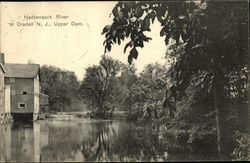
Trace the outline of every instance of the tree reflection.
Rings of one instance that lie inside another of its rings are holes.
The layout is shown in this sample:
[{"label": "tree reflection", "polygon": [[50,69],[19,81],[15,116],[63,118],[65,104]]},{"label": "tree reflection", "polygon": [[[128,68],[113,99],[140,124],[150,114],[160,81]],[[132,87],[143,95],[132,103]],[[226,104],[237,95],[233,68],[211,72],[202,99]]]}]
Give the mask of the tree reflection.
[{"label": "tree reflection", "polygon": [[44,123],[43,127],[44,131],[43,130],[42,134],[48,134],[49,139],[48,140],[47,145],[42,146],[41,149],[42,153],[41,160],[46,162],[49,161],[53,160],[62,161],[77,160],[76,155],[78,150],[79,151],[80,150],[80,146],[78,140],[78,136],[82,134],[81,133],[82,131],[78,129],[80,128],[73,127],[69,124],[67,125],[63,123],[57,123],[53,124],[53,123],[47,126]]},{"label": "tree reflection", "polygon": [[87,139],[83,139],[81,145],[82,153],[86,161],[159,161],[161,158],[158,156],[163,156],[164,151],[162,146],[159,142],[158,136],[155,133],[151,127],[145,126],[135,126],[134,124],[128,123],[119,122],[119,124],[114,122],[105,123],[101,122],[97,122],[91,125],[93,130],[88,133],[89,135]]},{"label": "tree reflection", "polygon": [[112,150],[112,145],[114,140],[117,135],[116,131],[114,130],[113,126],[109,125],[113,122],[103,123],[99,122],[91,124],[92,128],[92,130],[88,132],[88,137],[82,141],[81,148],[82,146],[82,152],[86,160],[92,160],[101,161],[103,160],[110,161],[111,158],[112,160],[112,155],[110,151],[111,148]]}]

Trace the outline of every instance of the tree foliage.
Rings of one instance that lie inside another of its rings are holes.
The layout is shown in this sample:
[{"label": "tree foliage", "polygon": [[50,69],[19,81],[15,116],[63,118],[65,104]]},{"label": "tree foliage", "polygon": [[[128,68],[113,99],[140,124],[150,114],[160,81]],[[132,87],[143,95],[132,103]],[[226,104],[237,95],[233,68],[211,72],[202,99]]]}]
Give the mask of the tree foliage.
[{"label": "tree foliage", "polygon": [[79,87],[79,83],[76,76],[73,72],[69,71],[65,71],[58,68],[51,66],[45,65],[43,66],[42,66],[40,70],[41,78],[41,92],[49,96],[49,110],[52,111],[69,111],[70,109],[71,101],[73,98],[77,98],[78,96],[76,93]]},{"label": "tree foliage", "polygon": [[122,66],[122,65],[119,61],[115,60],[110,57],[106,56],[102,56],[102,58],[98,65],[91,66],[86,69],[86,74],[81,84],[79,91],[83,100],[87,103],[89,107],[93,108],[94,113],[99,117],[104,117],[106,113],[111,112],[114,110],[114,106],[111,102],[115,98],[114,95],[115,83],[117,83],[116,77],[120,71]]},{"label": "tree foliage", "polygon": [[132,47],[128,57],[128,62],[132,64],[132,59],[137,59],[138,53],[136,48],[143,47],[144,42],[151,40],[145,34],[146,31],[150,31],[150,25],[157,19],[161,24],[162,28],[159,36],[165,37],[166,45],[168,45],[170,38],[175,40],[176,49],[180,44],[180,42],[184,42],[184,45],[182,44],[184,51],[181,55],[176,57],[177,61],[173,69],[172,76],[179,84],[183,86],[191,80],[192,76],[201,71],[205,71],[208,79],[212,80],[214,75],[215,67],[216,66],[220,65],[222,70],[226,72],[245,69],[247,62],[247,25],[247,8],[244,2],[217,2],[209,1],[206,3],[203,1],[199,2],[195,1],[166,1],[162,2],[118,2],[112,11],[114,18],[112,24],[104,27],[103,32],[106,38],[104,42],[105,50],[110,51],[113,44],[118,43],[118,44],[126,38],[131,40],[124,46],[124,53],[128,47]]},{"label": "tree foliage", "polygon": [[[121,89],[116,89],[120,91],[119,92],[116,96],[116,99],[119,103],[119,108],[121,108],[123,110],[128,111],[128,114],[131,115],[131,108],[137,99],[138,98],[134,95],[137,85],[138,78],[136,72],[137,71],[134,65],[125,65],[123,69],[122,70],[121,74],[118,78],[119,84],[119,88]],[[120,99],[122,100],[119,100]]]},{"label": "tree foliage", "polygon": [[[228,119],[230,117],[229,100],[238,99],[238,103],[247,103],[246,93],[247,83],[247,74],[248,36],[248,9],[246,1],[235,2],[229,1],[224,1],[220,2],[211,0],[207,1],[202,0],[200,1],[168,1],[146,2],[118,2],[115,6],[112,12],[113,16],[113,23],[103,28],[103,33],[106,39],[104,40],[105,52],[111,50],[113,44],[119,44],[126,38],[130,39],[124,47],[124,54],[129,46],[131,49],[128,57],[128,61],[131,65],[133,59],[137,59],[138,53],[137,48],[143,48],[145,43],[152,39],[147,37],[145,33],[150,30],[151,25],[157,19],[161,25],[160,37],[165,37],[165,44],[169,46],[170,40],[173,40],[173,53],[168,57],[173,57],[174,61],[169,72],[171,75],[171,80],[173,85],[166,94],[175,94],[175,99],[179,101],[188,96],[187,90],[192,87],[199,91],[206,92],[208,96],[212,97],[212,108],[215,112],[216,122],[218,151],[223,160],[229,155],[230,149],[230,139],[232,134],[228,132],[230,127]],[[241,107],[238,111],[241,118],[245,119],[244,123],[248,125],[248,112],[246,107]]]},{"label": "tree foliage", "polygon": [[135,73],[135,70],[134,66],[127,66],[122,72],[121,76],[119,76],[119,83],[121,83],[121,86],[125,92],[123,95],[121,95],[124,100],[125,101],[121,102],[119,107],[123,108],[128,114],[128,118],[132,120],[137,120],[142,121],[147,120],[152,120],[154,121],[160,118],[162,113],[162,104],[164,97],[164,91],[167,82],[165,77],[166,67],[157,63],[149,64],[144,67],[143,71],[139,74]]}]

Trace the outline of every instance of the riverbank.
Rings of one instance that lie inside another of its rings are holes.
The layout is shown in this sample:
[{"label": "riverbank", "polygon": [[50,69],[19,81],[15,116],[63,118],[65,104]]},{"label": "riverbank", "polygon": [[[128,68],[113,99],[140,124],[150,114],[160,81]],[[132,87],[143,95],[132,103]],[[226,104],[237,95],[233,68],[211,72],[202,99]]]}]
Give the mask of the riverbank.
[{"label": "riverbank", "polygon": [[[44,119],[50,120],[67,121],[79,120],[88,118],[89,119],[96,119],[96,118],[92,116],[91,112],[52,112],[54,113],[46,112],[48,113],[43,113],[44,115]],[[114,113],[110,115],[106,118],[104,119],[117,120],[124,120],[128,117],[127,116],[126,112],[122,111],[115,111]]]},{"label": "riverbank", "polygon": [[0,125],[8,123],[13,121],[13,115],[12,117],[11,113],[1,113],[0,118]]}]

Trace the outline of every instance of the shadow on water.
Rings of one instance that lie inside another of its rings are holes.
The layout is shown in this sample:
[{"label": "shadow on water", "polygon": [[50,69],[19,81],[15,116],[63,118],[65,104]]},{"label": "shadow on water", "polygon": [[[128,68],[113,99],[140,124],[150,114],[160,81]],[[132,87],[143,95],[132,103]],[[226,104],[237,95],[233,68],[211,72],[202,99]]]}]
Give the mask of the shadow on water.
[{"label": "shadow on water", "polygon": [[32,123],[33,119],[33,113],[12,113],[13,118],[15,122],[30,123]]},{"label": "shadow on water", "polygon": [[[189,159],[187,153],[183,153],[170,151],[163,140],[149,125],[143,124],[136,124],[131,122],[121,121],[105,121],[89,120],[76,121],[40,121],[29,123],[16,123],[0,126],[0,135],[1,139],[0,146],[0,161],[15,161],[28,162],[33,161],[37,162],[64,161],[116,161],[156,161],[179,160],[185,160]],[[167,142],[174,144],[174,140],[170,142]]]}]

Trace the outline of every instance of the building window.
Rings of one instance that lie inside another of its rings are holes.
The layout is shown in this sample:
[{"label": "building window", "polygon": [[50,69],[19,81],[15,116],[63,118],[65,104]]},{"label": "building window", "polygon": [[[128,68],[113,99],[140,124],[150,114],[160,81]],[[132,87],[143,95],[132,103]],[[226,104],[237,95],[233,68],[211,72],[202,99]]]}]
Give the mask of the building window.
[{"label": "building window", "polygon": [[24,90],[23,95],[27,95],[27,91],[25,91]]},{"label": "building window", "polygon": [[26,105],[23,103],[19,103],[18,106],[18,108],[25,108]]},{"label": "building window", "polygon": [[14,83],[15,82],[15,78],[10,78],[10,83]]}]

